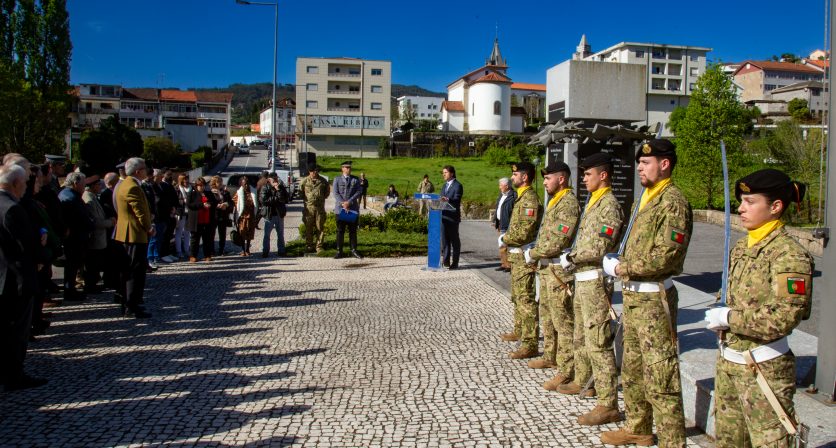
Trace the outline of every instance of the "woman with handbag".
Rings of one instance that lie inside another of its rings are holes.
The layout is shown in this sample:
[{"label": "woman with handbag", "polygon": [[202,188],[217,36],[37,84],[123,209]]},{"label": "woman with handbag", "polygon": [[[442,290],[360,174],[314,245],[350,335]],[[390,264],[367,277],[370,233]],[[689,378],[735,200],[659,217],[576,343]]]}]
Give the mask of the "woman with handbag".
[{"label": "woman with handbag", "polygon": [[192,188],[189,182],[188,174],[180,174],[178,177],[177,186],[175,190],[178,200],[175,210],[176,225],[175,230],[175,250],[179,259],[184,260],[190,253],[190,242],[191,234],[187,227],[188,203]]},{"label": "woman with handbag", "polygon": [[241,256],[250,256],[250,250],[251,242],[254,238],[255,229],[258,219],[256,212],[258,205],[257,199],[250,186],[246,177],[242,176],[239,183],[239,188],[233,198],[235,205],[235,220],[238,232],[243,241],[242,252]]},{"label": "woman with handbag", "polygon": [[218,204],[216,214],[218,245],[217,255],[225,255],[226,231],[232,225],[230,217],[233,209],[233,203],[231,195],[222,181],[221,177],[216,175],[211,178],[210,183],[211,191],[215,196]]},{"label": "woman with handbag", "polygon": [[211,261],[214,247],[213,241],[216,209],[217,202],[214,195],[205,190],[206,182],[201,176],[195,181],[194,188],[190,194],[188,204],[188,228],[191,233],[190,250],[190,262],[198,262],[197,255],[202,241],[203,247],[204,261]]}]

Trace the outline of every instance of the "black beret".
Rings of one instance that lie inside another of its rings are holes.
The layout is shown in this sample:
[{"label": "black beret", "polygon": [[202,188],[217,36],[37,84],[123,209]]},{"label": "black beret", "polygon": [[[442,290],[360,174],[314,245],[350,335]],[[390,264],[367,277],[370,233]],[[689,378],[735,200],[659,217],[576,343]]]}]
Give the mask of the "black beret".
[{"label": "black beret", "polygon": [[56,164],[63,163],[65,163],[67,159],[66,156],[62,155],[58,155],[46,154],[44,159],[48,162]]},{"label": "black beret", "polygon": [[569,165],[561,161],[557,161],[547,166],[545,169],[541,170],[541,175],[545,176],[549,174],[557,173],[561,172],[565,172],[569,173],[571,171]]},{"label": "black beret", "polygon": [[636,153],[635,159],[637,163],[642,156],[651,156],[669,158],[676,160],[675,145],[670,140],[664,139],[653,139],[646,142],[639,147]]},{"label": "black beret", "polygon": [[313,165],[307,169],[309,169],[309,171],[313,171],[317,172],[321,171],[321,169],[319,165]]},{"label": "black beret", "polygon": [[529,162],[520,162],[512,164],[512,172],[517,172],[534,173],[535,169],[534,165]]},{"label": "black beret", "polygon": [[342,161],[341,167],[351,167],[352,165],[352,161],[344,161],[343,163]]},{"label": "black beret", "polygon": [[611,154],[602,152],[598,152],[589,156],[585,158],[580,162],[579,167],[584,170],[591,168],[609,164],[612,164],[613,162]]},{"label": "black beret", "polygon": [[776,195],[783,198],[789,198],[796,202],[801,202],[804,196],[806,189],[805,185],[792,181],[788,175],[781,171],[774,169],[763,169],[750,174],[738,180],[735,185],[735,196],[739,202],[742,194],[754,194],[758,193],[770,195]]}]

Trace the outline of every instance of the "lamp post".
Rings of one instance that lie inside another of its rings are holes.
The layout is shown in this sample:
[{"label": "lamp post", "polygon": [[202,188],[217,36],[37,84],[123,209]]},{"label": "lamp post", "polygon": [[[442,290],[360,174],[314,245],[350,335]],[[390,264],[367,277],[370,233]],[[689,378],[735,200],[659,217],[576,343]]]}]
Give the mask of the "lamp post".
[{"label": "lamp post", "polygon": [[270,6],[274,7],[275,18],[274,41],[274,49],[273,54],[274,58],[273,65],[272,98],[271,125],[271,157],[270,162],[273,170],[275,170],[276,132],[276,104],[277,100],[276,96],[277,78],[277,46],[278,24],[278,2],[256,2],[245,0],[235,0],[235,4],[262,6]]}]

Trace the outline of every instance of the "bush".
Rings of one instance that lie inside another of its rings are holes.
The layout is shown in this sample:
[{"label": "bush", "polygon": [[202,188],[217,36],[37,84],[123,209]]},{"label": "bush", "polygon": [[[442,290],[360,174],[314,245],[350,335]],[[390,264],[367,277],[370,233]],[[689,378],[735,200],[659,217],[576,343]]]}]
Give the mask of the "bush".
[{"label": "bush", "polygon": [[[391,231],[405,233],[415,233],[426,234],[428,223],[427,219],[421,216],[412,209],[405,207],[394,208],[384,215],[362,214],[360,215],[358,227],[360,231],[382,232]],[[326,217],[324,230],[326,234],[332,234],[336,232],[336,215],[329,212]],[[299,225],[299,234],[304,236],[305,230],[305,225],[303,223]]]},{"label": "bush", "polygon": [[191,153],[191,160],[192,168],[199,168],[205,165],[205,153],[201,151]]},{"label": "bush", "polygon": [[509,147],[500,146],[496,143],[492,143],[484,153],[484,158],[491,166],[505,166],[515,161],[515,153]]},{"label": "bush", "polygon": [[151,136],[145,139],[144,144],[144,150],[142,156],[151,166],[158,167],[169,167],[176,164],[180,152],[175,144],[169,138]]}]

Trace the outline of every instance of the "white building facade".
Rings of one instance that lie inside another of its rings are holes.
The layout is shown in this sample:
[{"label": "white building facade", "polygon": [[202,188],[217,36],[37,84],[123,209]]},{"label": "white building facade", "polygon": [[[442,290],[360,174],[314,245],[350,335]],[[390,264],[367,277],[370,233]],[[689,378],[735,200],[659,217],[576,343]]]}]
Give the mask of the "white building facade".
[{"label": "white building facade", "polygon": [[369,60],[349,58],[305,58],[299,57],[296,66],[296,85],[297,149],[301,143],[306,150],[320,154],[347,157],[377,157],[381,139],[389,136],[391,109],[391,61]]},{"label": "white building facade", "polygon": [[[296,128],[296,102],[289,98],[285,98],[278,101],[276,107],[276,133],[277,139],[282,136],[295,134]],[[260,112],[259,116],[260,128],[260,134],[265,135],[272,135],[273,124],[272,115],[272,107],[269,107]]]},{"label": "white building facade", "polygon": [[402,96],[397,98],[398,109],[400,120],[400,124],[404,124],[407,121],[404,119],[407,110],[411,110],[412,118],[415,121],[440,120],[442,104],[445,98],[433,96],[416,96]]}]

